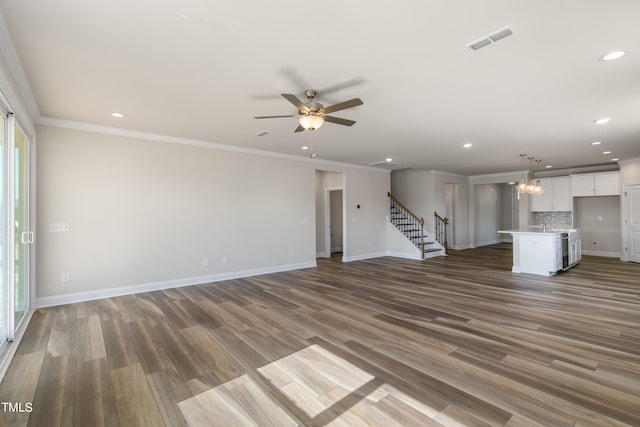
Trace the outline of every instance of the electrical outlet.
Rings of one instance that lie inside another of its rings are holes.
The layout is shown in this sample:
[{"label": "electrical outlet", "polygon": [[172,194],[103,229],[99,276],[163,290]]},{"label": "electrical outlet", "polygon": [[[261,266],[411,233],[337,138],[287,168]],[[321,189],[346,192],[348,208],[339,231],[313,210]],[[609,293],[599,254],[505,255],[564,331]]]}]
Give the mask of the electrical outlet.
[{"label": "electrical outlet", "polygon": [[202,262],[202,266],[204,267],[208,267],[209,265],[209,259],[207,258],[203,258]]},{"label": "electrical outlet", "polygon": [[64,283],[70,282],[70,273],[66,272],[61,274],[61,281]]},{"label": "electrical outlet", "polygon": [[229,262],[229,257],[227,256],[223,256],[222,261],[223,264],[228,264]]}]

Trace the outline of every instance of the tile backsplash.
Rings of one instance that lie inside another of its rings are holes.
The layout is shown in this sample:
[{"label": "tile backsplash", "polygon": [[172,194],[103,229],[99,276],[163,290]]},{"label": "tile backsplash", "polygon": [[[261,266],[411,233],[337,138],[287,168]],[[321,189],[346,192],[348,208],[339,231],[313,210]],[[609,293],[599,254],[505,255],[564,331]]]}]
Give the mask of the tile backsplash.
[{"label": "tile backsplash", "polygon": [[546,229],[569,229],[573,228],[573,211],[554,211],[552,212],[532,212],[532,226],[538,226],[542,228],[543,224],[546,224]]}]

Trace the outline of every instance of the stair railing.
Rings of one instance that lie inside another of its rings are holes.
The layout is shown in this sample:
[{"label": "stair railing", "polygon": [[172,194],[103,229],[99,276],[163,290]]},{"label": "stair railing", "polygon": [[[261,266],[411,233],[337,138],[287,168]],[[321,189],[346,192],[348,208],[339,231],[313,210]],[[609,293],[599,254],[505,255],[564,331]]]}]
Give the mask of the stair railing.
[{"label": "stair railing", "polygon": [[447,237],[447,233],[446,228],[449,222],[449,220],[440,216],[437,212],[434,212],[435,220],[435,239],[443,246],[445,255],[447,252],[448,246]]},{"label": "stair railing", "polygon": [[423,259],[425,258],[424,235],[424,219],[420,218],[408,209],[389,192],[388,191],[388,196],[390,199],[392,213],[395,209],[406,216],[407,224],[401,224],[404,230],[394,223],[395,226],[406,234],[405,229],[414,230],[419,230],[419,248]]}]

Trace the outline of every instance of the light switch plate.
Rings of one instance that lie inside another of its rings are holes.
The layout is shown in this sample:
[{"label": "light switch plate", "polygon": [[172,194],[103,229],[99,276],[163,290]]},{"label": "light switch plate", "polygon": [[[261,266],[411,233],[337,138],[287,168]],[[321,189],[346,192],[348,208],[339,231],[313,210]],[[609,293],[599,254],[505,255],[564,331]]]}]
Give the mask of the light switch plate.
[{"label": "light switch plate", "polygon": [[68,232],[70,228],[68,223],[50,223],[49,226],[49,232]]}]

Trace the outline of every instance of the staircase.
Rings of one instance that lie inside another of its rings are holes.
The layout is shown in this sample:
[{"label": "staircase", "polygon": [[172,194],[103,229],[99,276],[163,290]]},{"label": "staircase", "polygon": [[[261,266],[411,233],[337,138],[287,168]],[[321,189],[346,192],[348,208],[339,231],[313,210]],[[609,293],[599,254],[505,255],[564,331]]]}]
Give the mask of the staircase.
[{"label": "staircase", "polygon": [[[437,235],[433,236],[424,230],[424,219],[418,217],[408,209],[392,195],[388,193],[390,200],[390,222],[414,244],[421,253],[422,259],[446,255],[446,241],[442,240],[446,234],[440,231],[445,228],[448,222],[445,218],[441,218],[436,214],[436,227]],[[439,235],[441,239],[437,239]],[[444,227],[442,223],[444,220]]]}]

